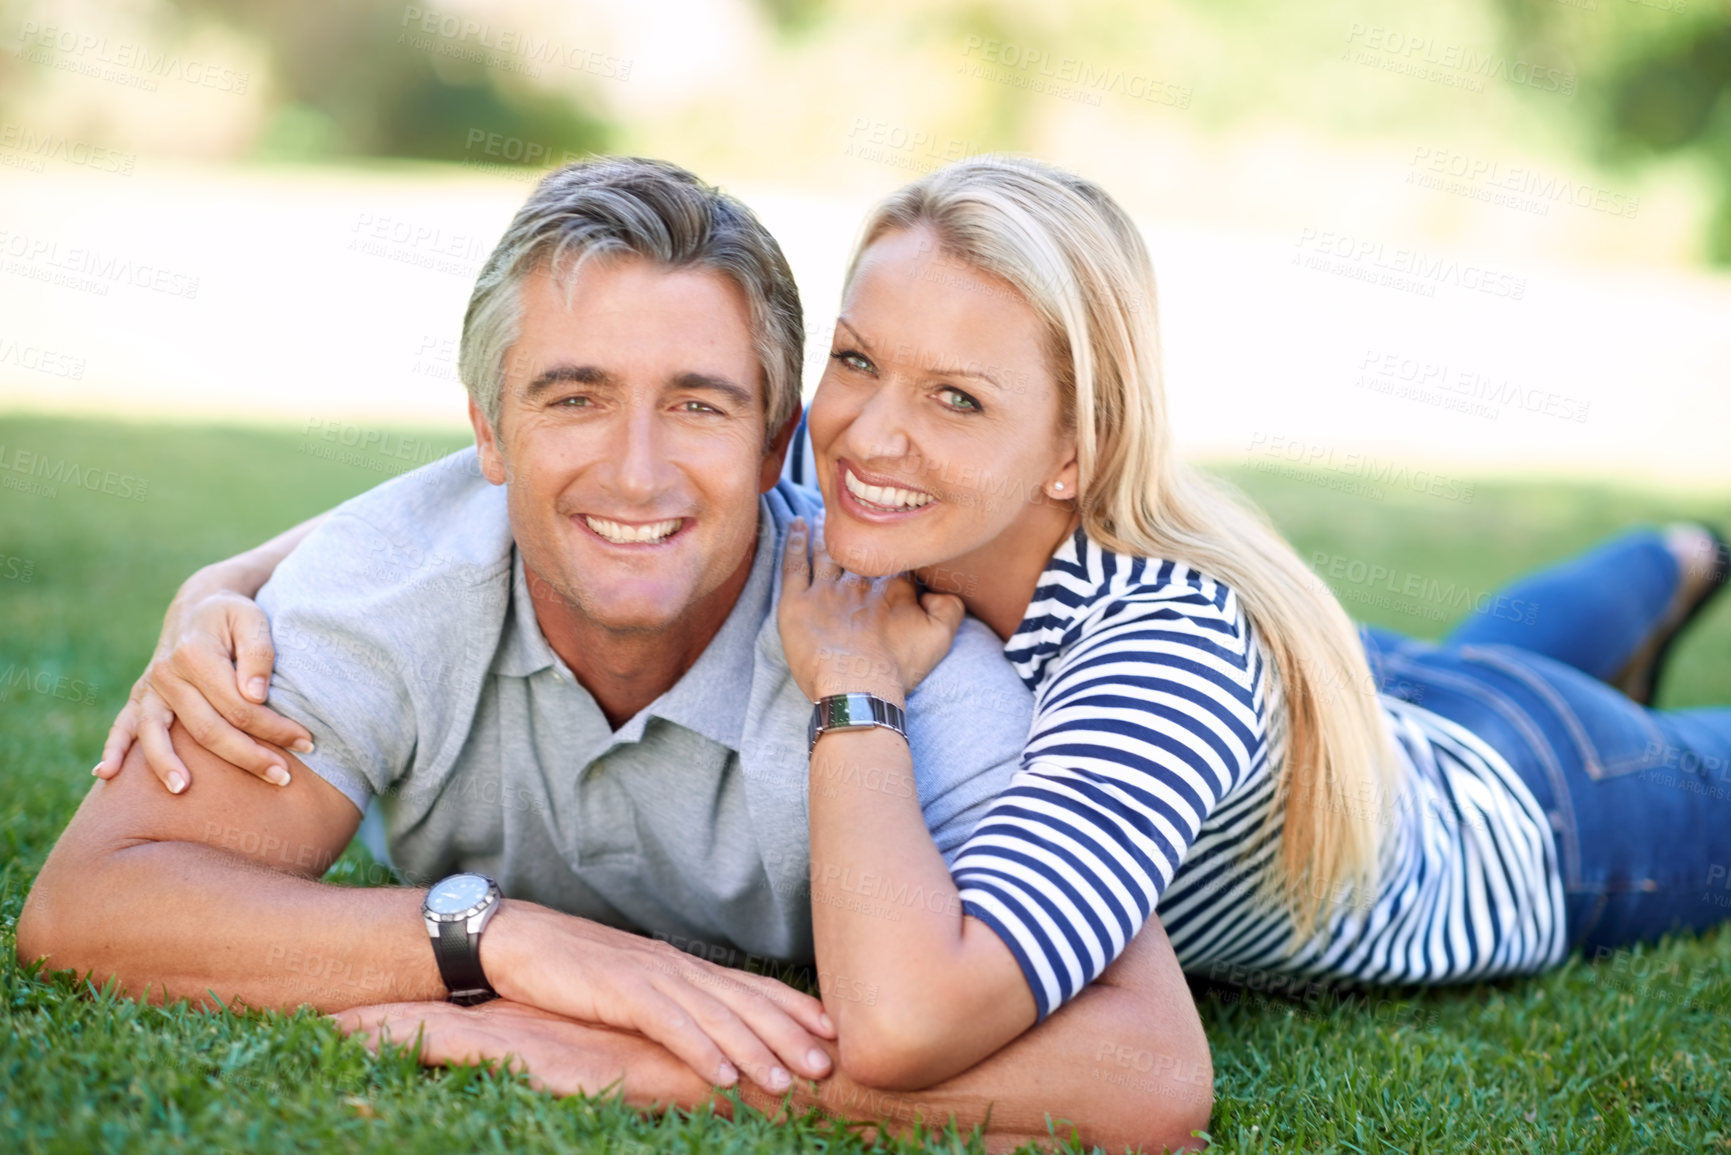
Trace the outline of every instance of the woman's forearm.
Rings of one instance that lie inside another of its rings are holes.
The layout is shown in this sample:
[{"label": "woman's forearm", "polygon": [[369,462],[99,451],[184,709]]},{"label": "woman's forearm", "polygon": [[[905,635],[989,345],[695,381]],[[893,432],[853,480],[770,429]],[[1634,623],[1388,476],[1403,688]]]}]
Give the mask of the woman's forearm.
[{"label": "woman's forearm", "polygon": [[928,830],[915,790],[900,788],[914,779],[907,742],[885,729],[869,729],[826,734],[815,747],[810,769],[811,890],[816,955],[826,1011],[837,1024],[844,1066],[863,1082],[884,1087],[925,1087],[967,1069],[1025,1031],[1036,1020],[1036,1005],[1012,953],[988,926],[962,914],[958,890]]},{"label": "woman's forearm", "polygon": [[[844,1067],[822,1082],[797,1081],[791,1103],[796,1113],[813,1107],[828,1115],[881,1123],[890,1133],[908,1135],[916,1123],[940,1129],[952,1121],[964,1136],[977,1125],[983,1130],[986,1151],[1008,1151],[1028,1143],[1049,1144],[1049,1124],[1062,1143],[1074,1129],[1083,1149],[1158,1151],[1199,1145],[1190,1135],[1208,1125],[1212,1104],[1213,1075],[1206,1040],[1179,969],[1162,934],[1139,937],[1120,964],[1046,1020],[952,1078],[912,1091],[882,1090],[850,1077]],[[777,1104],[744,1082],[740,1091],[751,1104],[773,1115]]]}]

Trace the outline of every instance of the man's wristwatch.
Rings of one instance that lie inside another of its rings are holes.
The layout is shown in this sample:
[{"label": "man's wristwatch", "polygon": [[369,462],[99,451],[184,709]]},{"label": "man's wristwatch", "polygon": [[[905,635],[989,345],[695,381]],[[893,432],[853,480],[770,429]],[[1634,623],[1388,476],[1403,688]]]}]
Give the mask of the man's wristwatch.
[{"label": "man's wristwatch", "polygon": [[808,729],[808,757],[820,735],[830,730],[857,729],[879,726],[892,730],[906,739],[907,735],[904,711],[896,704],[871,694],[856,692],[825,697],[816,702]]},{"label": "man's wristwatch", "polygon": [[492,879],[476,873],[458,873],[441,880],[430,889],[423,901],[422,911],[437,963],[451,1002],[463,1006],[472,1006],[498,997],[485,975],[480,962],[480,935],[502,903],[502,891]]}]

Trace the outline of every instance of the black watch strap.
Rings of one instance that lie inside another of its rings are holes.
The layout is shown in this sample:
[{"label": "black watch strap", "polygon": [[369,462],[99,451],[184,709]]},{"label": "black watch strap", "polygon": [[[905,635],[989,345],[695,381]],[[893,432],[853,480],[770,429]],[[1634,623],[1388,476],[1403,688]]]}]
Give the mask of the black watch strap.
[{"label": "black watch strap", "polygon": [[480,935],[470,935],[466,921],[449,921],[439,923],[439,935],[431,942],[442,978],[449,991],[449,1000],[457,1005],[472,1006],[498,997],[485,976],[479,957]]}]

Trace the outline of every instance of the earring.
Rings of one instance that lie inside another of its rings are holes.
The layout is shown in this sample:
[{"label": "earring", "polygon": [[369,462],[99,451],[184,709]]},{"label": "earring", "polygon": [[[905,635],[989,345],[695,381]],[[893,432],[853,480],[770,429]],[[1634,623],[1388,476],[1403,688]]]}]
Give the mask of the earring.
[{"label": "earring", "polygon": [[1061,482],[1056,482],[1053,489],[1060,492],[1064,490],[1064,484]]}]

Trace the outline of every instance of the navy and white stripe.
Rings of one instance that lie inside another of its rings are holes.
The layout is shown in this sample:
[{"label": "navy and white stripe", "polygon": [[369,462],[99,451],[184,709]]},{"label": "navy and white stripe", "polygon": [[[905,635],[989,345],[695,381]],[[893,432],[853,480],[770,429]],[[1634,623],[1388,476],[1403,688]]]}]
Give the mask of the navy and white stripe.
[{"label": "navy and white stripe", "polygon": [[1561,959],[1565,947],[1560,874],[1543,812],[1500,755],[1458,726],[1410,703],[1381,698],[1399,757],[1399,789],[1391,799],[1367,799],[1385,834],[1375,899],[1355,907],[1336,902],[1322,932],[1301,938],[1267,896],[1278,867],[1280,820],[1275,787],[1285,748],[1286,713],[1278,677],[1230,588],[1183,564],[1115,555],[1078,532],[1053,556],[1006,654],[1036,696],[1034,721],[1019,772],[970,836],[952,867],[966,912],[991,925],[1019,960],[1043,1018],[1101,974],[1156,909],[1186,970],[1239,966],[1331,979],[1385,983],[1441,982],[1536,970]]}]

